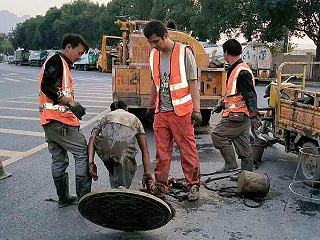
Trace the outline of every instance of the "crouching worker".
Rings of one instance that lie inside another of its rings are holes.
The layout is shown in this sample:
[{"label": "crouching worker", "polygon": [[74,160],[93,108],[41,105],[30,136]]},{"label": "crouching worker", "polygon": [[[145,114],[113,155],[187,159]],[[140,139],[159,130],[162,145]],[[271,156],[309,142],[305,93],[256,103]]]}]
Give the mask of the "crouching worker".
[{"label": "crouching worker", "polygon": [[144,171],[142,182],[143,187],[147,186],[147,189],[153,187],[153,179],[150,174],[150,159],[144,127],[139,119],[133,114],[128,112],[126,103],[122,101],[117,101],[110,104],[111,112],[108,112],[97,124],[92,130],[88,148],[89,156],[89,170],[93,180],[98,181],[97,168],[94,162],[95,151],[103,162],[109,172],[109,175],[111,188],[117,188],[122,187],[129,188],[137,168],[135,157],[138,151],[136,145],[136,140],[142,153],[142,160]]}]

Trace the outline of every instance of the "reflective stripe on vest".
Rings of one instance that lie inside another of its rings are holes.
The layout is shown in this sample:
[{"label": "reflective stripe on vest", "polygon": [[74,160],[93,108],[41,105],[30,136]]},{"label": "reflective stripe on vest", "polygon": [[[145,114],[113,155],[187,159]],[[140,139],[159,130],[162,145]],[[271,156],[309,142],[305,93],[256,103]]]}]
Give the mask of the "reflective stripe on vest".
[{"label": "reflective stripe on vest", "polygon": [[235,112],[243,112],[247,115],[249,116],[249,111],[245,103],[245,101],[241,93],[238,93],[236,88],[237,84],[237,80],[239,75],[241,71],[245,70],[250,72],[252,76],[253,85],[255,85],[253,73],[249,67],[246,63],[239,63],[235,68],[231,73],[231,74],[228,79],[227,90],[226,96],[224,99],[224,103],[225,109],[222,114],[223,118],[228,116],[230,111]]},{"label": "reflective stripe on vest", "polygon": [[62,112],[66,112],[70,111],[71,112],[67,106],[60,105],[56,104],[58,105],[54,105],[51,103],[45,103],[41,106],[39,106],[39,111],[41,112],[45,109],[53,110]]},{"label": "reflective stripe on vest", "polygon": [[[79,126],[79,121],[73,113],[69,109],[67,106],[60,103],[54,105],[52,100],[45,95],[41,90],[41,85],[43,78],[44,71],[47,61],[51,58],[48,58],[43,65],[40,72],[40,76],[38,88],[39,88],[39,100],[40,122],[42,126],[50,122],[50,120],[55,120],[63,123],[70,126]],[[62,62],[63,68],[62,85],[60,89],[65,96],[73,98],[73,84],[71,74],[67,62],[60,56]]]},{"label": "reflective stripe on vest", "polygon": [[[185,58],[186,50],[187,46],[176,42],[172,51],[170,62],[170,71],[169,86],[172,103],[175,113],[179,116],[183,116],[191,112],[193,108],[193,104],[189,86],[186,74]],[[150,53],[150,64],[152,76],[154,83],[156,87],[156,114],[160,109],[159,102],[160,86],[161,82],[160,69],[160,53],[156,49],[152,49]]]}]

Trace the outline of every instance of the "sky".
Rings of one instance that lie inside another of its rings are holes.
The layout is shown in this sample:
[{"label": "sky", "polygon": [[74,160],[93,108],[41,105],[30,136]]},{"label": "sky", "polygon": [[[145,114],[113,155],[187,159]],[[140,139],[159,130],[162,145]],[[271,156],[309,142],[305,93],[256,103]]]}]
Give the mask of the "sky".
[{"label": "sky", "polygon": [[[16,14],[19,18],[23,15],[29,15],[34,18],[36,15],[40,15],[44,16],[49,8],[55,6],[59,8],[65,3],[70,3],[74,0],[0,0],[0,10],[7,10],[12,13]],[[292,38],[292,42],[299,44],[298,48],[311,48],[316,49],[315,45],[312,40],[307,37],[302,39]],[[92,2],[102,4],[102,3],[106,4],[112,0],[91,0]]]},{"label": "sky", "polygon": [[[0,0],[0,10],[7,10],[10,12],[16,14],[19,18],[23,15],[31,15],[29,16],[34,17],[37,15],[42,15],[44,16],[46,12],[50,7],[54,7],[55,5],[58,9],[59,8],[65,3],[70,3],[74,1],[72,0]],[[111,0],[91,0],[92,2],[101,4],[104,3],[105,5]]]}]

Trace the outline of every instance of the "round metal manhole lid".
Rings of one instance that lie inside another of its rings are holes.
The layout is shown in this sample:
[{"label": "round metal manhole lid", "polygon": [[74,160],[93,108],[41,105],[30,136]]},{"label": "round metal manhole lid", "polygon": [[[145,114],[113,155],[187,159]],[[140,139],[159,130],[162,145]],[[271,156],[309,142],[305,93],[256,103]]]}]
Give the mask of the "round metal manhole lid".
[{"label": "round metal manhole lid", "polygon": [[93,223],[103,227],[130,232],[137,231],[145,231],[159,228],[167,224],[173,218],[173,212],[168,204],[162,200],[150,194],[138,191],[124,189],[113,189],[106,191],[89,193],[81,198],[78,205],[78,209],[82,216]]}]

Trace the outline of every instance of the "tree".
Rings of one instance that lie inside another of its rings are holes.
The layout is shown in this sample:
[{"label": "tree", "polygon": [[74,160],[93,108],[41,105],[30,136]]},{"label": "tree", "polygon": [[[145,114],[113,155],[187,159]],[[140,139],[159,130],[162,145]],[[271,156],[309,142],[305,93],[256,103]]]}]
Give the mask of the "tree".
[{"label": "tree", "polygon": [[182,0],[178,1],[174,0],[155,0],[152,8],[150,14],[150,19],[156,19],[165,22],[174,22],[177,29],[182,30],[189,31],[193,30],[191,28],[191,22],[190,20],[196,9],[195,5],[194,0]]},{"label": "tree", "polygon": [[0,33],[0,53],[12,54],[14,51],[14,49],[10,41],[9,36],[4,33]]},{"label": "tree", "polygon": [[[306,34],[310,39],[312,39],[316,46],[316,53],[315,60],[316,62],[320,62],[320,1],[318,0],[297,0],[298,23],[298,25],[296,29],[295,29],[298,34],[302,32]],[[320,80],[320,66],[316,65],[314,69],[314,71],[313,78],[319,80]]]}]

